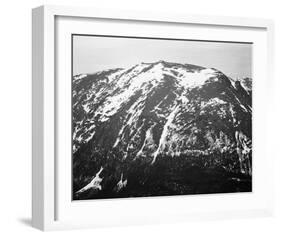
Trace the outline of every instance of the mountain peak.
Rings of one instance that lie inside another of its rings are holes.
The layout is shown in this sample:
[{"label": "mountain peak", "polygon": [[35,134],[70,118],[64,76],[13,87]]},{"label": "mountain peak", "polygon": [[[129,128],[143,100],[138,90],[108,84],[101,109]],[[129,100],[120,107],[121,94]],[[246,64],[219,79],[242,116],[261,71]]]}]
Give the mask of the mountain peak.
[{"label": "mountain peak", "polygon": [[[243,106],[243,110],[248,112],[248,100],[242,103],[240,100],[246,97],[228,99],[232,96],[238,96],[237,92],[243,92],[234,88],[231,84],[230,80],[221,72],[213,68],[206,68],[190,64],[180,64],[161,60],[153,63],[141,63],[128,69],[116,70],[110,70],[89,76],[84,80],[74,80],[74,93],[73,103],[76,116],[74,138],[74,150],[78,150],[81,145],[92,140],[105,148],[113,147],[121,150],[129,155],[131,147],[138,147],[135,153],[145,153],[146,148],[150,146],[150,149],[155,151],[160,139],[154,132],[155,127],[150,124],[165,124],[170,114],[170,119],[180,119],[182,113],[182,120],[186,116],[198,106],[198,111],[206,109],[205,107],[228,103],[233,103],[235,107],[238,100],[238,106]],[[113,134],[109,137],[99,139],[100,132],[105,129],[107,132]],[[124,148],[122,143],[125,137],[129,137],[131,140]],[[140,126],[151,127],[144,129],[146,131],[137,131]],[[232,95],[223,95],[230,91],[234,91]],[[169,133],[172,126],[164,130]],[[165,151],[165,144],[159,151]],[[142,149],[138,145],[145,145]],[[235,116],[231,112],[230,117]],[[147,135],[147,141],[143,140]],[[200,102],[196,99],[200,97]],[[186,109],[187,114],[184,114]]]},{"label": "mountain peak", "polygon": [[[135,186],[132,181],[139,175],[134,173],[153,173],[152,169],[158,173],[164,162],[177,173],[189,173],[191,167],[197,172],[207,166],[219,172],[224,170],[236,172],[244,171],[238,161],[241,155],[247,155],[251,152],[252,124],[251,93],[246,91],[239,81],[235,86],[225,74],[213,68],[205,68],[198,65],[174,63],[161,60],[153,63],[141,63],[126,69],[116,69],[103,71],[93,74],[79,75],[73,78],[73,96],[72,101],[73,127],[72,131],[73,147],[73,158],[74,188],[77,193],[82,192],[90,186],[93,193],[114,187],[114,180],[117,187],[115,191],[122,192],[121,188],[126,188],[128,178],[128,186]],[[144,178],[140,181],[136,181],[142,189],[146,180],[154,180],[157,175],[151,174],[151,178]],[[195,160],[196,165],[185,169],[190,160]],[[250,83],[250,78],[244,81]],[[166,175],[171,175],[169,170]],[[97,184],[93,184],[96,180]]]}]

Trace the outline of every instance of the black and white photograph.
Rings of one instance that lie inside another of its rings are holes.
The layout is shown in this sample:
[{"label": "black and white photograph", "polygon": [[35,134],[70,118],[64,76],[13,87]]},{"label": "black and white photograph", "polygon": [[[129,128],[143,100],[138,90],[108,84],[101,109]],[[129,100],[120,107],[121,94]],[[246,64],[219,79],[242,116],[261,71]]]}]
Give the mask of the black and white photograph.
[{"label": "black and white photograph", "polygon": [[92,35],[72,34],[72,118],[72,200],[78,200],[165,196],[207,194],[252,192],[252,187],[252,106],[252,42],[234,42],[185,39],[130,37],[126,36]]}]

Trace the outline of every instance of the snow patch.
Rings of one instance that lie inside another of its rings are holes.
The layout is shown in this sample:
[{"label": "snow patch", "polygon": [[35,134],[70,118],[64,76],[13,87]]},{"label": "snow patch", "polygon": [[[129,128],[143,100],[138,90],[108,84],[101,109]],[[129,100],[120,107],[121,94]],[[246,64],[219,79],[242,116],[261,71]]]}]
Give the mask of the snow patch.
[{"label": "snow patch", "polygon": [[95,189],[100,190],[102,189],[101,184],[101,183],[103,179],[104,178],[100,178],[99,176],[103,170],[103,167],[101,167],[99,171],[92,180],[91,182],[76,192],[77,193],[82,193],[90,189]]},{"label": "snow patch", "polygon": [[87,74],[82,74],[74,76],[74,81],[76,81],[84,78],[87,77]]},{"label": "snow patch", "polygon": [[177,112],[178,112],[179,105],[176,105],[172,110],[172,111],[169,115],[165,124],[160,138],[158,147],[153,156],[153,159],[152,164],[154,164],[159,153],[164,146],[165,148],[166,142],[166,137],[167,137],[169,132],[169,128],[171,125],[175,117]]},{"label": "snow patch", "polygon": [[118,183],[117,182],[117,187],[116,191],[119,192],[119,191],[127,186],[127,179],[123,181],[123,174],[122,172],[121,177]]},{"label": "snow patch", "polygon": [[146,132],[145,139],[141,148],[138,152],[136,156],[137,157],[143,154],[143,152],[144,146],[145,148],[147,144],[153,145],[154,141],[153,138],[153,134],[152,129],[153,129],[155,125],[152,125]]},{"label": "snow patch", "polygon": [[192,88],[202,86],[208,80],[212,77],[214,77],[216,76],[218,72],[215,70],[210,68],[201,70],[199,71],[191,71],[185,70],[184,68],[180,68],[176,71],[179,72],[179,77],[178,77],[180,85],[186,88]]},{"label": "snow patch", "polygon": [[85,112],[88,113],[90,113],[88,112],[92,109],[89,108],[89,104],[87,103],[85,104],[82,105],[82,106]]}]

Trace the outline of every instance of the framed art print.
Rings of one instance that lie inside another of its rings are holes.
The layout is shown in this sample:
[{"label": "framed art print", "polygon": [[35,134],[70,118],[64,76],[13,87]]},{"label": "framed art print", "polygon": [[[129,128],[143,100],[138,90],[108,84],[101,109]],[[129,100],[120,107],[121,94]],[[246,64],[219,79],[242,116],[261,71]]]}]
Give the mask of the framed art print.
[{"label": "framed art print", "polygon": [[200,218],[231,217],[243,217],[272,214],[272,157],[267,139],[266,127],[270,106],[268,102],[272,81],[272,23],[267,20],[224,17],[182,16],[178,15],[104,11],[91,9],[45,6],[33,10],[33,226],[44,230],[65,228],[92,227],[131,224],[145,224],[161,222],[174,221]]}]

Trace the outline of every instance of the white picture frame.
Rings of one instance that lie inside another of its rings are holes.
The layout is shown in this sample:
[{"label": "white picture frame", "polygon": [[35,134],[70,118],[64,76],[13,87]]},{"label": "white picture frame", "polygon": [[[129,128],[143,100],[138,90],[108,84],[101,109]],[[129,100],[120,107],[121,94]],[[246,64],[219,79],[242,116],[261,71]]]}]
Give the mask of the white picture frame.
[{"label": "white picture frame", "polygon": [[[172,27],[178,25],[184,26],[190,24],[197,26],[212,27],[221,27],[229,30],[233,29],[254,30],[263,32],[264,40],[261,44],[265,63],[262,72],[265,76],[258,81],[256,98],[258,104],[261,91],[268,95],[261,102],[265,103],[269,99],[273,78],[273,25],[272,20],[215,16],[202,16],[178,15],[171,13],[143,12],[121,11],[59,6],[42,6],[32,10],[32,125],[32,226],[42,230],[51,230],[77,228],[135,224],[166,223],[190,219],[223,218],[261,216],[270,216],[273,211],[273,169],[272,165],[273,157],[270,153],[270,146],[265,144],[260,152],[266,159],[264,173],[257,177],[257,181],[266,177],[261,187],[263,193],[244,197],[238,200],[239,195],[233,195],[224,203],[224,195],[203,196],[197,197],[202,199],[195,203],[196,208],[190,211],[184,207],[186,203],[198,196],[182,197],[166,197],[154,199],[114,200],[99,201],[95,202],[87,201],[84,206],[77,210],[64,212],[71,217],[65,220],[57,216],[61,203],[57,180],[60,173],[56,139],[58,127],[57,118],[57,99],[59,95],[56,78],[58,74],[56,66],[56,59],[58,48],[56,44],[56,39],[58,32],[55,21],[61,17],[75,19],[99,19],[103,20],[129,22],[133,25],[137,22],[150,22],[163,25],[167,24]],[[266,125],[269,121],[266,116],[267,112],[261,113],[257,109],[260,119],[254,127],[254,134],[260,132],[264,137],[257,142],[266,141]],[[95,216],[88,212],[84,217],[73,217],[70,215],[84,212],[87,205],[96,210]],[[148,205],[153,213],[147,214],[140,210]],[[161,204],[171,205],[175,204],[175,208],[169,207],[161,211]],[[222,205],[219,209],[215,203],[213,208],[208,205],[221,200]],[[230,209],[225,209],[224,204],[231,201],[233,205]],[[256,203],[247,207],[246,202],[251,201]],[[124,211],[117,219],[116,211]],[[139,212],[132,211],[137,204]],[[268,105],[266,109],[273,109]]]}]

